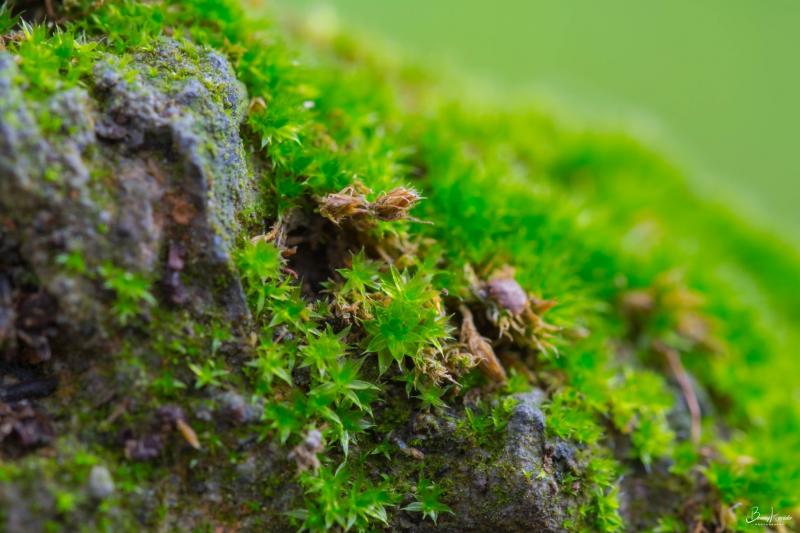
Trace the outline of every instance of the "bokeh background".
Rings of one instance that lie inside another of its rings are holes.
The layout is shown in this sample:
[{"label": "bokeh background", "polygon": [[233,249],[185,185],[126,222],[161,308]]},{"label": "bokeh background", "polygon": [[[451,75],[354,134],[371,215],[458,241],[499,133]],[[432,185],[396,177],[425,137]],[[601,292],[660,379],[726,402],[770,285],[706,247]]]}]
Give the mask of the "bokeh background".
[{"label": "bokeh background", "polygon": [[578,116],[581,121],[630,128],[670,154],[684,167],[700,193],[730,204],[795,244],[800,243],[800,54],[800,2],[793,0],[671,0],[667,2],[639,2],[631,0],[492,0],[276,0],[298,11],[329,10],[346,26],[398,45],[408,56],[437,64],[446,64],[472,78],[508,91],[529,93],[548,104]]}]

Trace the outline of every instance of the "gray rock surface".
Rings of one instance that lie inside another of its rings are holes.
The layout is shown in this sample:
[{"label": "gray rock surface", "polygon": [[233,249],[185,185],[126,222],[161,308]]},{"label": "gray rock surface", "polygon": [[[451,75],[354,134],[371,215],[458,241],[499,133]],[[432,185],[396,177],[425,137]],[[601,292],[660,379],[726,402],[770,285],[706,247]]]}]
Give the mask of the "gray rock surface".
[{"label": "gray rock surface", "polygon": [[[247,103],[246,92],[228,63],[219,53],[165,38],[124,66],[110,56],[96,63],[91,87],[70,89],[43,101],[30,100],[15,82],[16,66],[11,56],[0,52],[0,240],[10,248],[17,247],[22,260],[35,274],[41,289],[55,299],[60,330],[80,334],[86,343],[102,330],[97,323],[110,299],[98,277],[68,271],[58,259],[69,253],[82,255],[91,273],[98,270],[100,259],[153,281],[156,294],[170,303],[230,318],[246,318],[248,311],[238,278],[233,273],[230,251],[239,229],[237,214],[252,198],[254,188],[239,131]],[[3,338],[14,337],[7,324],[16,311],[5,306],[0,314]],[[5,293],[19,289],[7,275],[2,277],[0,290]],[[59,116],[58,128],[43,127],[42,115]]]},{"label": "gray rock surface", "polygon": [[100,465],[96,465],[91,468],[89,479],[89,485],[88,489],[91,496],[99,500],[105,499],[114,493],[115,487],[113,480],[109,471],[105,466]]},{"label": "gray rock surface", "polygon": [[567,456],[575,455],[574,447],[566,443],[548,440],[545,433],[546,419],[539,406],[545,397],[541,390],[515,395],[518,402],[512,412],[506,427],[489,447],[460,446],[457,434],[458,419],[452,424],[439,424],[439,431],[426,440],[421,448],[429,462],[441,462],[441,482],[451,486],[447,503],[454,512],[440,515],[436,526],[429,520],[421,520],[418,513],[400,513],[394,528],[409,531],[442,531],[553,532],[565,530],[563,524],[575,510],[575,501],[560,493],[558,481],[576,465],[558,458],[559,454]]},{"label": "gray rock surface", "polygon": [[[97,406],[123,401],[137,375],[125,363],[113,312],[114,292],[105,287],[101,268],[106,264],[148,280],[159,307],[189,311],[193,316],[231,322],[247,320],[250,312],[230,253],[240,231],[239,213],[253,203],[256,187],[239,132],[247,104],[247,93],[227,61],[215,51],[164,37],[123,65],[112,55],[100,60],[85,83],[38,101],[20,85],[17,65],[11,55],[0,52],[0,392],[0,397],[10,401],[22,386],[26,397],[40,398],[46,409],[32,408],[29,416],[33,447],[45,436],[51,422],[63,433],[73,433],[78,422],[72,405]],[[48,521],[59,513],[52,491],[57,482],[38,472],[19,484],[0,483],[0,530],[12,532],[45,531]],[[99,501],[118,498],[111,472],[103,466],[94,466],[78,495],[83,508],[74,515],[90,521],[65,525],[65,530],[106,529],[91,521]],[[145,525],[159,503],[144,489],[126,499]],[[137,320],[127,325],[128,333],[155,321],[147,305],[142,305]],[[71,380],[70,403],[51,396],[56,383]],[[69,255],[81,257],[86,268],[69,268],[63,260]],[[96,438],[97,425],[81,426],[82,438]],[[5,370],[25,365],[18,378]],[[245,415],[252,417],[252,406],[245,404]]]}]

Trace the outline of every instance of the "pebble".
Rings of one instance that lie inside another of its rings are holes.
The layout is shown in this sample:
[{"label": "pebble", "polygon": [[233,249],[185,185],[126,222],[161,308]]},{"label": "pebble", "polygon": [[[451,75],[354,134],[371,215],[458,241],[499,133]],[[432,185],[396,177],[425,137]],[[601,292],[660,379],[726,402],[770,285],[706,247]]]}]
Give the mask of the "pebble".
[{"label": "pebble", "polygon": [[113,480],[109,471],[105,466],[100,465],[96,465],[92,467],[89,478],[89,491],[92,497],[101,500],[111,496],[114,492],[115,488]]}]

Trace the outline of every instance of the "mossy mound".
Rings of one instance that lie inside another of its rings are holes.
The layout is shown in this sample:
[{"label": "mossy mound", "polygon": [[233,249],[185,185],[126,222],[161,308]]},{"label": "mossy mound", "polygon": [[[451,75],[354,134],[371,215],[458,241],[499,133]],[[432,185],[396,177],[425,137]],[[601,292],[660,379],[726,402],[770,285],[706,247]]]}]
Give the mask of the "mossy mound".
[{"label": "mossy mound", "polygon": [[695,197],[673,165],[623,134],[580,130],[540,110],[460,100],[425,70],[373,54],[370,46],[332,28],[247,13],[234,1],[117,1],[12,2],[0,10],[0,337],[3,377],[0,383],[0,511],[6,531],[83,530],[291,530],[524,531],[595,530],[708,531],[746,528],[755,508],[772,509],[788,527],[800,501],[800,402],[792,349],[800,338],[791,319],[800,315],[798,254],[721,207]]}]

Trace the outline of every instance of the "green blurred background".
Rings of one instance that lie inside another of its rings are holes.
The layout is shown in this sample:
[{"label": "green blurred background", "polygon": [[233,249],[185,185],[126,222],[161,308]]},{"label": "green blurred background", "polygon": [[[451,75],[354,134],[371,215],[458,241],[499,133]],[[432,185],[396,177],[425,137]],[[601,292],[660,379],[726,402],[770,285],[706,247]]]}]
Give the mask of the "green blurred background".
[{"label": "green blurred background", "polygon": [[411,57],[418,57],[423,61],[446,62],[471,77],[510,91],[524,91],[571,112],[585,122],[612,123],[631,129],[672,154],[687,169],[700,193],[732,204],[795,243],[800,242],[800,65],[800,2],[793,0],[675,0],[665,1],[603,0],[495,0],[491,2],[476,0],[283,0],[277,2],[300,10],[331,8],[344,24],[399,45]]}]

